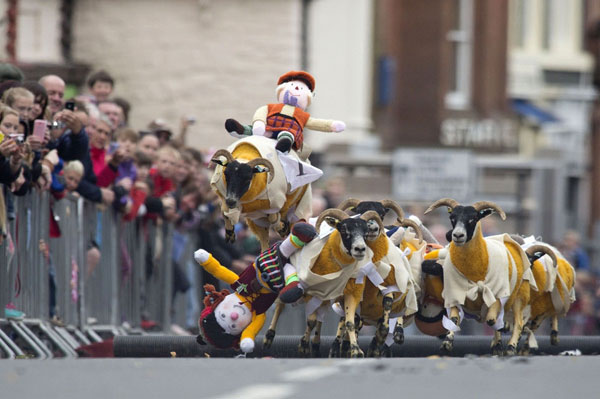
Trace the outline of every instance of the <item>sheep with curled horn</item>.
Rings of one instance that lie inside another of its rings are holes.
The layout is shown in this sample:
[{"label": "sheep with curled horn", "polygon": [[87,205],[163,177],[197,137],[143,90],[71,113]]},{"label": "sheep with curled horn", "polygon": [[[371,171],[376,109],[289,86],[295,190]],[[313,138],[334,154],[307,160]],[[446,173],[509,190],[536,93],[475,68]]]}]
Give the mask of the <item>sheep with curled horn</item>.
[{"label": "sheep with curled horn", "polygon": [[[227,149],[218,150],[210,160],[217,165],[211,180],[211,187],[221,201],[221,210],[225,220],[226,238],[228,242],[235,242],[234,225],[244,216],[249,227],[259,240],[263,251],[269,247],[269,228],[273,228],[282,238],[289,233],[290,224],[302,219],[307,220],[312,216],[311,203],[312,194],[310,184],[303,185],[290,192],[285,173],[278,159],[272,140],[259,136],[252,136],[235,142]],[[289,153],[293,158],[298,156],[294,153]]]},{"label": "sheep with curled horn", "polygon": [[575,299],[574,283],[575,279],[575,269],[558,249],[544,242],[537,240],[533,237],[527,237],[522,244],[532,265],[531,269],[538,287],[538,291],[531,291],[530,304],[530,315],[524,329],[527,335],[521,354],[527,354],[531,351],[535,351],[539,348],[534,334],[544,320],[552,318],[551,326],[550,343],[558,346],[558,318],[565,316]]},{"label": "sheep with curled horn", "polygon": [[[414,279],[409,261],[402,251],[391,240],[383,227],[372,220],[369,224],[369,231],[366,242],[373,253],[372,261],[365,265],[359,274],[356,283],[364,284],[360,313],[363,323],[377,326],[376,333],[369,347],[368,356],[380,356],[384,353],[389,352],[389,346],[384,343],[389,336],[389,343],[394,342],[401,344],[404,340],[402,316],[412,314],[417,311],[417,296],[419,292],[419,286]],[[382,220],[389,210],[393,210],[397,216],[393,227],[405,228],[412,227],[417,235],[418,241],[422,242],[421,232],[417,224],[410,220],[404,219],[404,212],[400,206],[392,200],[373,201],[361,201],[354,199],[348,199],[340,204],[338,208],[360,214],[376,211]],[[330,350],[330,357],[336,357],[344,354],[342,349],[349,346],[341,340],[343,336],[345,341],[350,339],[348,332],[344,330],[344,325],[345,316],[341,319],[335,339]],[[392,334],[388,334],[390,317],[394,324]]]},{"label": "sheep with curled horn", "polygon": [[449,331],[444,340],[441,349],[445,351],[452,350],[455,332],[460,330],[459,326],[465,312],[495,328],[495,332],[491,347],[494,354],[503,353],[500,331],[504,325],[504,313],[512,313],[513,322],[513,332],[507,347],[506,354],[511,355],[516,353],[518,341],[523,329],[523,311],[530,301],[530,289],[537,289],[530,268],[530,262],[522,248],[507,234],[483,238],[480,220],[494,213],[498,213],[503,220],[507,217],[504,212],[496,203],[488,201],[480,201],[470,205],[463,206],[453,199],[443,198],[433,203],[425,212],[426,214],[439,207],[447,207],[452,228],[447,234],[450,243],[443,258],[443,274],[444,286],[442,294],[444,299],[444,307],[449,309],[449,319],[445,319],[444,325]]},{"label": "sheep with curled horn", "polygon": [[[307,328],[299,346],[300,354],[306,356],[311,355],[310,336],[315,327],[320,328],[322,320],[322,311],[328,307],[329,301],[344,296],[345,314],[353,316],[347,318],[346,327],[349,331],[355,331],[354,315],[365,284],[356,284],[354,277],[364,263],[371,261],[372,253],[366,243],[368,221],[374,220],[383,228],[380,218],[376,212],[367,212],[357,218],[351,218],[344,212],[338,209],[332,208],[324,211],[319,215],[315,227],[321,233],[323,221],[333,229],[330,233],[321,235],[292,255],[290,261],[297,269],[298,276],[304,288],[307,315]],[[265,336],[263,347],[269,348],[274,338],[278,315],[283,307],[283,303],[278,303],[273,320]],[[352,357],[359,357],[363,355],[354,336],[351,340],[350,352]],[[312,347],[318,349],[320,331],[316,331]]]}]

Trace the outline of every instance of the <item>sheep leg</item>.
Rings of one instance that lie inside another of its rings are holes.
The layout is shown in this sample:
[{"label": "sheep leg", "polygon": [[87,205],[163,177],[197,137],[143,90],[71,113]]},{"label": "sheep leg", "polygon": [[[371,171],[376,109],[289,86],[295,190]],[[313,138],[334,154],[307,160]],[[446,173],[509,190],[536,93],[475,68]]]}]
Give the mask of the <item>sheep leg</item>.
[{"label": "sheep leg", "polygon": [[317,316],[316,312],[315,312],[308,316],[307,321],[307,327],[298,347],[299,354],[304,357],[310,357],[310,336],[312,331],[315,327],[317,322]]},{"label": "sheep leg", "polygon": [[[454,331],[448,331],[440,348],[441,352],[451,352],[453,348],[454,335]],[[458,326],[460,318],[459,317],[459,311],[458,307],[454,306],[450,308],[450,319],[454,324]]]},{"label": "sheep leg", "polygon": [[336,357],[340,357],[340,354],[342,342],[342,336],[344,333],[345,318],[341,317],[339,322],[338,325],[335,338],[331,346],[329,353],[329,357],[332,358]]},{"label": "sheep leg", "polygon": [[498,315],[501,309],[501,303],[498,299],[488,310],[486,317],[486,322],[488,326],[492,326],[496,323]]},{"label": "sheep leg", "polygon": [[377,339],[377,344],[380,348],[385,342],[385,340],[389,332],[389,318],[392,307],[393,299],[393,293],[389,293],[384,296],[382,301],[383,309],[383,316],[378,322],[377,328],[375,336]]},{"label": "sheep leg", "polygon": [[268,329],[263,340],[263,348],[267,349],[271,347],[273,341],[276,334],[276,327],[279,318],[285,306],[285,304],[277,299],[275,305],[276,305],[272,319]]},{"label": "sheep leg", "polygon": [[[225,228],[225,238],[226,242],[230,243],[234,243],[236,238],[235,233],[234,226],[230,219],[229,218],[224,216]],[[226,208],[222,208],[222,209],[223,216],[227,210],[228,212],[228,209]]]},{"label": "sheep leg", "polygon": [[[286,230],[290,231],[289,230],[289,222],[288,224],[287,221],[282,221],[281,217],[279,213],[273,213],[268,215],[268,220],[272,228],[282,237],[286,236],[285,235]],[[287,223],[287,229],[286,227],[286,223]]]},{"label": "sheep leg", "polygon": [[317,321],[314,334],[311,345],[311,353],[312,357],[320,357],[320,336],[322,326],[322,322],[321,321]]},{"label": "sheep leg", "polygon": [[393,334],[393,338],[395,343],[399,345],[403,344],[404,340],[403,319],[403,317],[398,317],[396,326],[395,326]]},{"label": "sheep leg", "polygon": [[353,358],[364,357],[364,354],[358,345],[356,333],[357,327],[354,320],[355,316],[356,309],[359,301],[354,295],[350,294],[345,295],[344,302],[344,306],[346,322],[345,323],[346,331],[349,337],[350,345],[350,356]]},{"label": "sheep leg", "polygon": [[552,316],[552,328],[550,336],[550,343],[555,346],[559,344],[558,329],[558,317],[556,314]]},{"label": "sheep leg", "polygon": [[269,228],[259,226],[250,219],[246,217],[246,222],[249,228],[257,237],[260,243],[261,251],[264,251],[269,248]]},{"label": "sheep leg", "polygon": [[523,313],[524,305],[521,298],[517,298],[513,305],[513,311],[514,319],[513,332],[508,344],[506,351],[506,356],[511,356],[515,355],[517,351],[517,347],[523,328],[524,323],[523,318]]},{"label": "sheep leg", "polygon": [[502,355],[504,351],[503,348],[501,333],[500,331],[494,331],[494,336],[492,340],[491,347],[492,355]]}]

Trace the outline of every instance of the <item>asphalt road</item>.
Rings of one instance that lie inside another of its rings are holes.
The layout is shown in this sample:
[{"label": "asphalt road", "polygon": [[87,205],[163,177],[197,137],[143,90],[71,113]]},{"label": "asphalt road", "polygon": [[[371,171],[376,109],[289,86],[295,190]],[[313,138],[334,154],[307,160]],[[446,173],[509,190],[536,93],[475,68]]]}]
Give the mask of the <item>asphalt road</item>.
[{"label": "asphalt road", "polygon": [[278,399],[289,398],[348,398],[503,398],[600,398],[600,356],[542,356],[535,357],[494,358],[490,357],[442,358],[342,359],[218,359],[214,358],[130,359],[104,359],[12,360],[0,361],[0,398],[20,399],[25,398],[144,398]]}]

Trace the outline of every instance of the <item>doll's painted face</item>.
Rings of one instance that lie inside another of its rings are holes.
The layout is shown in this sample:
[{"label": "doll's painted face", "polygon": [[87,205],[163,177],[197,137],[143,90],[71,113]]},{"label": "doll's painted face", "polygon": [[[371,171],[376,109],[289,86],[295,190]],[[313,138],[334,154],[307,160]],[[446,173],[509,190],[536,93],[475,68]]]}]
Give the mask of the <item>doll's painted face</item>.
[{"label": "doll's painted face", "polygon": [[217,322],[228,334],[235,335],[240,335],[245,328],[249,325],[252,319],[252,312],[247,308],[245,304],[240,303],[239,297],[235,293],[227,296],[225,298],[216,308],[214,312]]},{"label": "doll's painted face", "polygon": [[278,102],[298,107],[304,110],[310,105],[312,94],[305,82],[298,80],[293,80],[278,86]]}]

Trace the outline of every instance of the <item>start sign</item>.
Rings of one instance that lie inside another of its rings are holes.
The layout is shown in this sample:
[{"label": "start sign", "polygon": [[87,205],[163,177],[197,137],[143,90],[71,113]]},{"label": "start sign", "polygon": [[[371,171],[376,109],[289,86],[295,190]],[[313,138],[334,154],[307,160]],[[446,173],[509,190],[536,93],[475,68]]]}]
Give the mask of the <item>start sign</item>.
[{"label": "start sign", "polygon": [[394,152],[392,160],[392,190],[396,199],[400,201],[434,201],[441,198],[450,197],[462,203],[471,197],[475,176],[472,153],[468,150],[438,149],[411,149],[399,149]]}]

